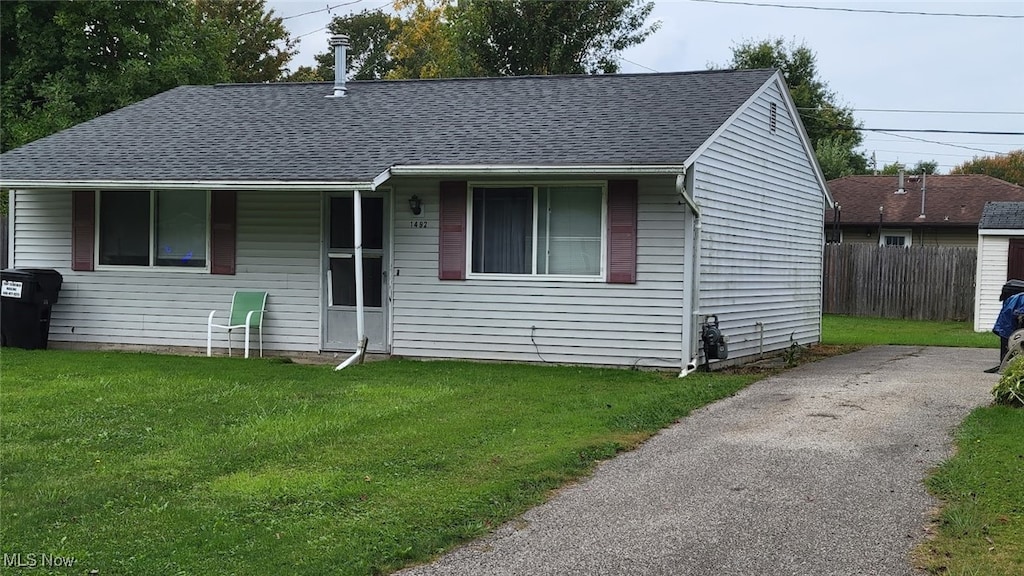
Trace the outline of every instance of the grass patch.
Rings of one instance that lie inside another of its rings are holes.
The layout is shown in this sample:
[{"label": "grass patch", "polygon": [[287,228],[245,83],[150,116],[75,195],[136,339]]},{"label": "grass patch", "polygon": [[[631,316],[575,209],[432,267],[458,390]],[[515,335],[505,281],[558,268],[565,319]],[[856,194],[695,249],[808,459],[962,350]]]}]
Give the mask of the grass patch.
[{"label": "grass patch", "polygon": [[833,345],[906,345],[999,348],[999,337],[990,332],[975,333],[971,323],[950,321],[944,322],[846,316],[840,315],[824,315],[822,321],[822,343]]},{"label": "grass patch", "polygon": [[938,519],[936,537],[918,548],[916,556],[919,563],[932,573],[939,574],[992,576],[1024,574],[1024,410],[1003,406],[991,406],[975,409],[962,424],[956,435],[958,454],[942,465],[927,482],[929,489],[945,503]]},{"label": "grass patch", "polygon": [[428,558],[493,527],[545,499],[551,490],[590,471],[595,462],[630,448],[697,407],[734,393],[757,377],[748,375],[696,374],[681,380],[672,375],[611,369],[449,362],[387,361],[343,370],[262,360],[189,358],[157,355],[3,349],[0,397],[0,539],[3,553],[43,553],[76,558],[75,573],[126,574],[379,574]]}]

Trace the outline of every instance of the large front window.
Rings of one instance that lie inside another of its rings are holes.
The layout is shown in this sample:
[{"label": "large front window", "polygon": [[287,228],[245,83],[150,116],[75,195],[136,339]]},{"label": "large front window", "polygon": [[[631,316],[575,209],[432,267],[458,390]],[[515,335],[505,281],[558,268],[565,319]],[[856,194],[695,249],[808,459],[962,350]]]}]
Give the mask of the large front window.
[{"label": "large front window", "polygon": [[472,231],[471,254],[473,273],[491,274],[600,276],[602,272],[602,242],[605,195],[604,187],[599,185],[562,185],[558,186],[472,187]]},{"label": "large front window", "polygon": [[98,227],[98,261],[100,265],[161,266],[206,268],[207,264],[209,205],[208,191],[104,191],[99,194]]}]

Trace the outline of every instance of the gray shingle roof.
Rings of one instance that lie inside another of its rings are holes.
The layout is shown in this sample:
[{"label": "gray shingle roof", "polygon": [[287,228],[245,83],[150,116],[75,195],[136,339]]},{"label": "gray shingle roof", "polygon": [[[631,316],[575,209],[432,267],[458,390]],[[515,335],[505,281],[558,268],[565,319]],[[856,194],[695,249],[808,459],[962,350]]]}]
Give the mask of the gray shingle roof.
[{"label": "gray shingle roof", "polygon": [[83,180],[214,181],[234,180],[367,182],[392,165],[679,165],[773,75],[772,69],[655,74],[350,82],[346,99],[324,98],[332,91],[329,83],[294,83],[179,87],[0,155],[0,181],[24,180],[71,181]]},{"label": "gray shingle roof", "polygon": [[979,229],[1024,229],[1024,202],[989,202],[985,204],[979,224]]}]

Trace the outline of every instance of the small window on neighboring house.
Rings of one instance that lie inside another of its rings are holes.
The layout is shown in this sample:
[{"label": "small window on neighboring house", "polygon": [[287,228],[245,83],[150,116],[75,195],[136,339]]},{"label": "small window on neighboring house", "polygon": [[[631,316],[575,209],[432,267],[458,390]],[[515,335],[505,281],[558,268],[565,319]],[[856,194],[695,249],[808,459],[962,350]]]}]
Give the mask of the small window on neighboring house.
[{"label": "small window on neighboring house", "polygon": [[769,128],[772,133],[775,133],[777,128],[777,105],[775,102],[771,102],[770,105],[769,124]]},{"label": "small window on neighboring house", "polygon": [[879,240],[879,245],[884,246],[890,246],[909,247],[911,244],[911,232],[908,230],[883,230]]},{"label": "small window on neighboring house", "polygon": [[470,211],[472,231],[470,245],[471,272],[477,274],[565,275],[572,276],[598,276],[602,275],[605,192],[602,185],[563,185],[552,186],[472,187]]},{"label": "small window on neighboring house", "polygon": [[205,191],[183,190],[179,191],[104,191],[99,193],[97,218],[98,238],[97,263],[104,266],[146,266],[206,268],[208,263],[209,227],[209,193]]}]

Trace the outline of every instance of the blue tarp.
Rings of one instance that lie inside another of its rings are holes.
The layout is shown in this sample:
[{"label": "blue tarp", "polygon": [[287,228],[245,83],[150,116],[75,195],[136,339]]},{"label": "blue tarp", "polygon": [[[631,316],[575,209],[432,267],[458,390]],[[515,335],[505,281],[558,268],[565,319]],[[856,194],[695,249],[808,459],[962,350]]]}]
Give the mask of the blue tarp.
[{"label": "blue tarp", "polygon": [[1005,299],[992,331],[1003,338],[1008,338],[1018,327],[1017,319],[1018,315],[1024,316],[1024,293],[1019,293]]}]

